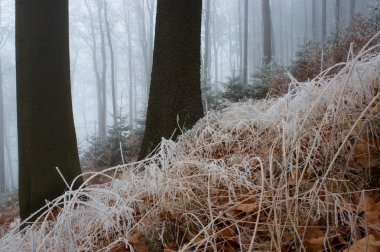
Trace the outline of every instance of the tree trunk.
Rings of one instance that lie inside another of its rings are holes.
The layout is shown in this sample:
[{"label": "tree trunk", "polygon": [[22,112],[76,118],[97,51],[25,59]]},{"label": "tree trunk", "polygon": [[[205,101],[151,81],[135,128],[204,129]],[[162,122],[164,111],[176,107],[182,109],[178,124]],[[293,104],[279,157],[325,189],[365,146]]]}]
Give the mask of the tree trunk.
[{"label": "tree trunk", "polygon": [[262,6],[263,26],[263,57],[263,64],[268,64],[271,62],[272,58],[272,47],[271,26],[271,20],[270,7],[269,0],[262,0]]},{"label": "tree trunk", "polygon": [[[3,77],[2,64],[2,60],[0,57],[0,193],[4,193],[6,190],[6,182],[5,161],[4,149],[5,145],[5,137],[4,118],[4,105],[3,98],[4,100],[3,89]],[[1,25],[2,17],[2,13],[1,4],[0,6],[0,23]],[[4,38],[4,32],[3,30],[1,34],[0,34],[2,38]],[[0,42],[2,44],[4,43],[3,39]]]},{"label": "tree trunk", "polygon": [[244,43],[243,62],[243,85],[246,86],[248,82],[248,69],[247,65],[248,61],[248,0],[245,0],[244,9]]},{"label": "tree trunk", "polygon": [[95,25],[94,18],[91,7],[88,2],[87,0],[84,1],[90,16],[90,32],[91,40],[92,58],[92,62],[95,75],[96,82],[97,100],[97,104],[98,126],[98,135],[102,137],[106,136],[106,124],[105,119],[103,115],[103,108],[104,104],[103,97],[102,80],[99,69],[98,64],[98,58],[97,54],[98,49],[96,40]]},{"label": "tree trunk", "polygon": [[112,104],[113,112],[113,120],[114,126],[117,125],[117,98],[116,93],[115,72],[115,59],[112,39],[111,30],[108,18],[108,7],[107,2],[108,1],[104,0],[104,12],[105,26],[106,32],[109,48],[110,53],[111,81]]},{"label": "tree trunk", "polygon": [[237,12],[238,16],[238,40],[239,38],[238,45],[239,50],[238,57],[238,72],[240,77],[242,76],[243,72],[242,73],[243,57],[243,46],[242,23],[241,12],[242,14],[241,8],[242,10],[241,1],[242,0],[237,0],[238,2],[238,7]]},{"label": "tree trunk", "polygon": [[[53,1],[49,0],[16,0],[16,59],[17,99],[19,162],[19,196],[21,221],[45,205],[45,200],[52,200],[63,193],[67,188],[64,181],[56,170],[58,166],[65,180],[70,184],[81,173],[80,168],[73,118],[70,81],[69,35],[68,14],[68,0]],[[75,181],[74,189],[82,182],[81,177]]]},{"label": "tree trunk", "polygon": [[209,64],[210,44],[210,11],[211,7],[210,6],[211,0],[206,0],[206,5],[205,26],[205,38],[204,42],[205,46],[204,52],[203,71],[203,83],[206,84],[208,83],[209,77]]},{"label": "tree trunk", "polygon": [[130,20],[129,10],[127,11],[128,7],[125,1],[124,2],[123,6],[124,14],[124,19],[125,27],[127,35],[128,58],[128,74],[129,84],[128,88],[129,104],[129,126],[132,130],[134,126],[134,119],[135,115],[134,110],[135,102],[133,101],[137,99],[132,95],[134,94],[133,73],[133,65],[132,44],[132,36],[130,28],[131,25]]},{"label": "tree trunk", "polygon": [[350,23],[353,24],[353,20],[354,22],[353,18],[355,14],[356,2],[355,0],[350,0]]},{"label": "tree trunk", "polygon": [[103,4],[101,0],[97,0],[97,12],[99,25],[100,39],[101,62],[102,69],[101,74],[100,85],[101,83],[101,95],[102,103],[101,112],[101,116],[99,119],[101,122],[99,132],[100,137],[102,138],[106,136],[107,132],[107,91],[106,86],[107,60],[105,40],[105,34],[103,24],[103,19],[102,10],[104,11],[105,7]]},{"label": "tree trunk", "polygon": [[326,14],[327,10],[326,5],[326,0],[322,0],[322,26],[321,24],[322,28],[322,43],[325,44],[326,42],[327,27],[326,26]]},{"label": "tree trunk", "polygon": [[335,29],[336,35],[335,33],[336,38],[336,42],[337,42],[340,36],[340,30],[339,32],[340,28],[340,0],[336,0],[335,15],[335,23],[336,27]]},{"label": "tree trunk", "polygon": [[317,41],[317,16],[316,12],[317,12],[316,4],[316,0],[312,0],[312,37],[313,41]]},{"label": "tree trunk", "polygon": [[152,76],[148,106],[146,126],[143,142],[139,157],[141,159],[148,155],[161,141],[162,137],[167,138],[173,137],[174,139],[181,133],[180,129],[188,128],[192,127],[203,114],[200,84],[200,60],[202,0],[158,0],[153,63]]},{"label": "tree trunk", "polygon": [[5,167],[4,148],[5,144],[4,137],[5,132],[4,129],[4,115],[3,88],[3,81],[2,66],[2,62],[0,58],[0,193],[4,193],[6,190],[6,176]]}]

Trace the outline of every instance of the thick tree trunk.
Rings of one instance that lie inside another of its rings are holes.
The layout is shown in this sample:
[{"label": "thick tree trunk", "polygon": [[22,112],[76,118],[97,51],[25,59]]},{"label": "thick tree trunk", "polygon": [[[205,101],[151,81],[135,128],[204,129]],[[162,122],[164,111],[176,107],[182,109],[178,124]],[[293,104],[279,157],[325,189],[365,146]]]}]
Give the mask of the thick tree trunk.
[{"label": "thick tree trunk", "polygon": [[[81,173],[80,168],[74,126],[72,108],[70,79],[68,8],[68,0],[53,1],[49,0],[16,0],[16,58],[18,131],[19,149],[19,188],[20,216],[23,220],[45,205],[45,200],[52,200],[63,193],[67,188],[64,181],[56,170],[58,166],[66,181],[70,183]],[[83,180],[77,179],[74,187],[78,186]]]},{"label": "thick tree trunk", "polygon": [[192,127],[203,115],[202,103],[200,85],[200,60],[202,0],[158,0],[152,75],[149,98],[146,126],[143,142],[139,157],[141,159],[148,155],[161,141],[162,137],[167,138],[171,137],[175,138],[181,133],[180,129]]},{"label": "thick tree trunk", "polygon": [[272,58],[272,47],[271,26],[271,20],[270,7],[269,0],[262,0],[262,6],[263,26],[263,64],[268,64],[271,62]]}]

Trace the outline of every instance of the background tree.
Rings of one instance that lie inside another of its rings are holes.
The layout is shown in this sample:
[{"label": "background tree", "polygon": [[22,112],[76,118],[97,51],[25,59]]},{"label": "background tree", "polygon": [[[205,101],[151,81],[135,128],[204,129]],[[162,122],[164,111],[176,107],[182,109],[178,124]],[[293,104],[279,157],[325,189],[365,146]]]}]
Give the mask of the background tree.
[{"label": "background tree", "polygon": [[[19,153],[19,188],[20,216],[23,220],[45,205],[45,200],[52,200],[63,193],[66,188],[65,183],[56,170],[58,166],[65,178],[70,184],[80,173],[80,169],[73,118],[71,103],[69,46],[68,0],[55,1],[47,0],[16,0],[16,63],[18,118]],[[75,185],[79,185],[82,180],[77,180]]]},{"label": "background tree", "polygon": [[200,84],[200,60],[202,0],[158,0],[157,5],[156,32],[154,46],[152,76],[147,113],[146,128],[139,157],[141,159],[150,153],[160,142],[163,136],[165,138],[175,137],[181,133],[180,129],[188,128],[194,125],[203,115]]},{"label": "background tree", "polygon": [[262,0],[262,5],[263,25],[263,62],[264,64],[268,64],[271,62],[272,58],[272,49],[271,51],[272,46],[272,42],[271,33],[272,33],[271,28],[271,22],[270,5],[269,0]]},{"label": "background tree", "polygon": [[244,9],[244,37],[243,41],[244,45],[243,60],[243,85],[245,85],[246,87],[248,80],[248,65],[247,67],[248,61],[248,0],[245,0]]},{"label": "background tree", "polygon": [[[2,58],[0,58],[0,193],[4,193],[5,192],[7,188],[6,188],[5,155],[4,149],[5,143],[5,134],[4,125],[5,127],[4,120],[4,106],[3,81],[3,77]],[[0,48],[3,48],[5,41],[8,36],[7,32],[3,29],[1,29],[0,36]],[[0,25],[1,23],[2,14],[1,11],[1,4],[0,6]],[[2,28],[1,25],[0,26]]]}]

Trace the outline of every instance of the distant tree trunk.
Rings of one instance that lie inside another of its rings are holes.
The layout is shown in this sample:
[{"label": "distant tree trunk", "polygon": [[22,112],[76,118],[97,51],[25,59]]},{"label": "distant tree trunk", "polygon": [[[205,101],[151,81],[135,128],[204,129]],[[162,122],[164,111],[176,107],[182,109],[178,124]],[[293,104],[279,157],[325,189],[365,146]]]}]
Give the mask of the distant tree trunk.
[{"label": "distant tree trunk", "polygon": [[113,119],[114,127],[117,123],[117,100],[116,91],[115,70],[115,58],[112,39],[111,30],[108,18],[108,7],[107,2],[108,1],[104,0],[104,16],[106,33],[109,47],[110,54],[111,80],[111,89],[112,97]]},{"label": "distant tree trunk", "polygon": [[145,133],[139,157],[141,159],[148,155],[161,141],[162,137],[166,138],[175,137],[181,133],[179,128],[191,128],[203,115],[203,111],[200,86],[200,60],[202,0],[158,0],[153,64]]},{"label": "distant tree trunk", "polygon": [[107,133],[107,95],[106,82],[107,76],[106,78],[107,68],[107,60],[105,40],[105,34],[103,25],[103,19],[102,10],[104,11],[105,7],[103,4],[102,0],[97,0],[97,12],[99,24],[100,40],[101,63],[102,68],[101,75],[101,89],[102,99],[101,118],[98,119],[101,121],[99,132],[100,132],[100,137],[105,137]]},{"label": "distant tree trunk", "polygon": [[322,26],[321,24],[322,28],[322,43],[325,44],[326,42],[327,27],[326,26],[326,10],[327,12],[326,4],[326,0],[322,0]]},{"label": "distant tree trunk", "polygon": [[354,20],[353,21],[354,14],[355,16],[356,1],[354,0],[350,0],[350,23],[352,24]]},{"label": "distant tree trunk", "polygon": [[312,35],[313,41],[317,41],[317,16],[316,12],[317,12],[316,4],[316,0],[312,0]]},{"label": "distant tree trunk", "polygon": [[[0,57],[0,193],[4,193],[6,190],[6,182],[5,161],[4,149],[5,145],[5,138],[4,119],[4,105],[3,98],[4,100],[3,89],[3,77],[2,64],[2,60]],[[1,36],[0,44],[3,45],[5,36],[4,35],[4,31],[0,34]],[[2,14],[1,3],[0,5],[0,23],[1,25],[2,18]]]},{"label": "distant tree trunk", "polygon": [[95,27],[95,23],[94,18],[91,7],[88,2],[87,0],[84,0],[87,9],[90,16],[90,30],[91,42],[92,62],[96,80],[97,102],[98,127],[98,135],[103,138],[106,134],[106,123],[105,118],[103,113],[104,111],[103,107],[105,106],[103,98],[104,97],[103,92],[102,83],[102,79],[99,68],[98,63],[98,48],[96,38]]},{"label": "distant tree trunk", "polygon": [[145,0],[137,0],[137,9],[139,13],[139,23],[138,21],[140,47],[142,55],[142,61],[143,65],[145,82],[145,86],[144,88],[146,97],[148,97],[149,93],[150,80],[151,76],[151,64],[149,52],[150,52],[149,43],[147,36],[146,12],[145,7]]},{"label": "distant tree trunk", "polygon": [[246,86],[248,82],[248,69],[247,65],[248,61],[248,0],[245,0],[244,9],[244,43],[243,62],[243,85]]},{"label": "distant tree trunk", "polygon": [[5,167],[4,148],[5,144],[4,137],[5,132],[4,129],[4,112],[3,91],[3,81],[2,66],[2,62],[0,58],[0,193],[4,193],[6,190],[6,178]]},{"label": "distant tree trunk", "polygon": [[271,17],[269,0],[262,0],[262,6],[263,26],[263,53],[264,55],[263,60],[263,64],[268,64],[271,62],[272,58],[272,49],[271,51],[272,46],[271,27]]},{"label": "distant tree trunk", "polygon": [[134,121],[135,115],[134,110],[135,102],[133,101],[138,100],[134,97],[134,93],[133,72],[133,65],[132,44],[132,36],[130,28],[131,25],[129,11],[127,11],[128,7],[125,1],[124,0],[123,8],[124,12],[124,16],[125,26],[127,34],[128,59],[128,73],[129,85],[128,89],[129,105],[129,127],[133,129],[134,125]]},{"label": "distant tree trunk", "polygon": [[204,50],[203,73],[203,82],[204,84],[208,83],[209,75],[209,64],[210,44],[210,13],[211,5],[210,7],[211,0],[206,0],[206,5],[205,24],[204,22],[205,28],[205,37],[204,44],[205,48]]},{"label": "distant tree trunk", "polygon": [[307,9],[308,11],[307,6],[307,1],[305,0],[304,3],[304,40],[303,42],[305,45],[308,39],[308,18]]},{"label": "distant tree trunk", "polygon": [[[63,179],[56,170],[58,166],[66,181],[70,183],[81,173],[73,119],[70,80],[69,34],[68,15],[68,0],[53,1],[47,0],[16,0],[16,67],[17,89],[18,142],[19,150],[19,192],[20,216],[22,221],[45,205],[45,200],[52,200],[63,193],[67,188]],[[83,181],[80,179],[75,181],[75,188]]]},{"label": "distant tree trunk", "polygon": [[241,12],[242,14],[241,8],[242,10],[241,1],[242,0],[237,0],[238,2],[238,23],[238,40],[239,38],[238,45],[239,50],[238,55],[238,59],[239,63],[238,64],[239,76],[242,76],[243,72],[242,73],[243,57],[243,46],[242,23]]},{"label": "distant tree trunk", "polygon": [[335,29],[336,35],[335,33],[336,38],[336,42],[339,38],[340,36],[339,32],[340,33],[340,4],[340,0],[336,0],[335,15],[335,25],[336,25]]}]

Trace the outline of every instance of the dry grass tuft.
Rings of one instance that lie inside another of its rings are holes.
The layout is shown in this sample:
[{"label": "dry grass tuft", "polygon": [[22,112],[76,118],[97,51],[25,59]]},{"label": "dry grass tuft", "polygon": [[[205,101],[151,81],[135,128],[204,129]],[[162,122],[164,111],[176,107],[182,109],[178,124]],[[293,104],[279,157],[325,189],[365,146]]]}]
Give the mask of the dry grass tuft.
[{"label": "dry grass tuft", "polygon": [[175,142],[164,139],[154,156],[142,162],[111,168],[101,173],[93,173],[87,183],[97,176],[108,176],[112,170],[115,174],[110,183],[98,186],[94,185],[74,191],[70,191],[48,205],[39,221],[21,232],[14,230],[0,240],[0,250],[47,251],[266,251],[319,251],[325,249],[332,251],[360,251],[364,248],[374,251],[380,251],[380,198],[373,186],[380,186],[375,175],[380,172],[380,55],[371,54],[380,44],[364,49],[332,78],[326,78],[334,68],[328,69],[308,83],[293,82],[288,93],[281,98],[256,102],[231,104],[221,112],[211,112]]}]

